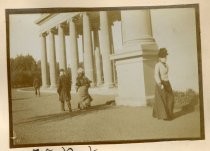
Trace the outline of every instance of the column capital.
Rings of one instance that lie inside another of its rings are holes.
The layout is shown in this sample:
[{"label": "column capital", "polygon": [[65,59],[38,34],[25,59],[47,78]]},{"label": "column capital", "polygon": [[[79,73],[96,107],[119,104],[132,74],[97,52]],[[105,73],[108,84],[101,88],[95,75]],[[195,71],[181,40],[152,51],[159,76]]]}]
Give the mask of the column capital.
[{"label": "column capital", "polygon": [[48,29],[50,30],[46,31],[47,34],[52,33],[52,34],[56,34],[57,32],[55,28],[51,28],[53,29]]},{"label": "column capital", "polygon": [[69,24],[72,23],[79,24],[81,19],[81,16],[80,15],[76,15],[76,16],[70,18],[66,21],[68,25]]},{"label": "column capital", "polygon": [[42,37],[46,37],[48,33],[46,32],[42,33],[40,33],[39,36]]},{"label": "column capital", "polygon": [[89,16],[89,13],[87,12],[83,12],[80,14]]},{"label": "column capital", "polygon": [[67,27],[67,24],[65,23],[61,23],[57,25],[57,29],[58,27],[65,28]]},{"label": "column capital", "polygon": [[113,25],[115,23],[113,22],[120,21],[121,21],[121,16],[120,11],[110,11],[112,12],[108,12],[108,17],[110,21],[110,25]]},{"label": "column capital", "polygon": [[77,15],[71,18],[71,21],[77,24],[80,23],[81,18],[82,20],[82,15],[80,14],[78,15]]},{"label": "column capital", "polygon": [[100,23],[96,21],[97,22],[92,23],[92,24],[91,28],[92,26],[91,30],[93,31],[97,31],[100,30]]}]

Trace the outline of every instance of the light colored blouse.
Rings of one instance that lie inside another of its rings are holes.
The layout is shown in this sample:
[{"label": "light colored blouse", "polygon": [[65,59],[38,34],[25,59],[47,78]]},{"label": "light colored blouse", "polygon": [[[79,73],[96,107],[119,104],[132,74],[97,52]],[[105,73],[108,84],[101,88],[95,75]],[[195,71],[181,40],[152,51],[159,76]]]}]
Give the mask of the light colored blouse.
[{"label": "light colored blouse", "polygon": [[160,81],[168,81],[169,79],[168,78],[168,74],[169,68],[167,64],[161,62],[157,62],[159,63],[156,63],[155,68],[155,75],[154,75],[156,83],[159,84],[162,82]]}]

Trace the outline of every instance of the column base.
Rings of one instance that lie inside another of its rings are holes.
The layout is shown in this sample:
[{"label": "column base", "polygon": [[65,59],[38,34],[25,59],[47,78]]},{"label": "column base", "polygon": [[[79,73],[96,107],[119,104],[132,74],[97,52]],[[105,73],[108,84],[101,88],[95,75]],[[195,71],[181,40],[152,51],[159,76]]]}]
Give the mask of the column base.
[{"label": "column base", "polygon": [[49,85],[43,85],[42,84],[41,89],[45,89],[49,87]]},{"label": "column base", "polygon": [[118,96],[120,96],[116,98],[116,104],[121,104],[135,106],[143,106],[147,105],[147,97],[150,96],[154,95],[155,84],[154,77],[154,71],[157,54],[157,46],[155,43],[145,44],[136,43],[136,44],[129,47],[125,46],[122,53],[111,55],[111,59],[115,60],[116,64],[117,73],[118,85]]},{"label": "column base", "polygon": [[96,86],[98,87],[102,87],[103,86],[103,82],[98,82]]},{"label": "column base", "polygon": [[138,57],[134,58],[131,58],[117,61],[116,64],[118,79],[118,97],[116,97],[116,104],[119,105],[141,106],[145,106],[147,104],[146,101],[145,85],[144,76],[144,72],[143,61],[142,57]]},{"label": "column base", "polygon": [[91,82],[93,83],[90,84],[91,89],[92,88],[96,87],[96,83]]},{"label": "column base", "polygon": [[103,89],[109,89],[114,87],[114,83],[104,83],[102,86]]},{"label": "column base", "polygon": [[71,93],[76,93],[76,85],[74,83],[71,87]]},{"label": "column base", "polygon": [[57,88],[57,86],[56,85],[52,85],[48,88],[53,89]]}]

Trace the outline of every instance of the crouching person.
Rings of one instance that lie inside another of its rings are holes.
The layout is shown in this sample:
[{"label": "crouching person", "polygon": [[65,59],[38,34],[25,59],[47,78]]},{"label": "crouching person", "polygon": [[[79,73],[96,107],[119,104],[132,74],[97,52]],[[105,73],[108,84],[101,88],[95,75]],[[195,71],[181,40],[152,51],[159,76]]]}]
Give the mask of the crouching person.
[{"label": "crouching person", "polygon": [[70,92],[71,90],[71,81],[70,77],[65,74],[64,69],[60,69],[60,75],[58,79],[58,84],[57,91],[59,95],[59,100],[61,103],[61,110],[64,111],[65,111],[65,105],[64,103],[66,102],[68,106],[69,110],[69,112],[73,111],[71,109],[71,102],[70,104],[71,96]]},{"label": "crouching person", "polygon": [[77,88],[75,89],[77,89],[77,93],[79,97],[79,101],[78,106],[79,109],[86,109],[91,106],[92,97],[90,95],[88,91],[88,90],[90,86],[91,81],[85,76],[84,71],[82,68],[79,68],[78,71],[78,75],[76,80],[76,84]]}]

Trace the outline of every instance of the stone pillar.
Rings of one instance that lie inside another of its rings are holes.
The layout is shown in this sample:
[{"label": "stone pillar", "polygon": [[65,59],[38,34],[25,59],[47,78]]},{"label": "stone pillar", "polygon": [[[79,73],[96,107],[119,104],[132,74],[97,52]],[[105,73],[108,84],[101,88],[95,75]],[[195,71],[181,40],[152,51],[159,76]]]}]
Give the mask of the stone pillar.
[{"label": "stone pillar", "polygon": [[55,46],[55,41],[54,34],[53,30],[50,30],[49,33],[49,47],[48,45],[49,50],[49,54],[50,70],[50,84],[51,82],[50,88],[55,88],[56,86],[56,61]]},{"label": "stone pillar", "polygon": [[59,45],[59,50],[58,50],[60,54],[59,62],[59,66],[60,70],[61,68],[65,70],[66,70],[67,65],[65,64],[67,64],[66,61],[66,51],[65,40],[64,27],[66,27],[62,24],[60,24],[59,26],[58,24],[58,29]]},{"label": "stone pillar", "polygon": [[100,14],[100,39],[100,48],[102,55],[103,68],[104,80],[104,86],[108,88],[111,87],[113,87],[113,81],[112,66],[110,58],[111,48],[111,46],[109,36],[109,32],[108,19],[107,12],[103,11],[101,11]]},{"label": "stone pillar", "polygon": [[47,68],[47,59],[46,44],[46,33],[40,35],[41,39],[41,65],[42,81],[42,88],[44,88],[48,87],[48,83]]},{"label": "stone pillar", "polygon": [[96,74],[97,86],[100,86],[102,83],[102,74],[101,70],[102,72],[101,65],[101,55],[98,47],[96,47],[95,50],[95,56],[96,70]]},{"label": "stone pillar", "polygon": [[[149,43],[154,42],[152,35],[151,21],[150,10],[131,10],[127,11],[121,11],[122,26],[123,44],[124,49],[126,52],[126,47],[134,49],[139,50],[139,44],[144,43]],[[129,48],[128,51],[131,51]],[[127,22],[130,21],[132,22]]]},{"label": "stone pillar", "polygon": [[152,36],[151,19],[150,14],[150,10],[131,10],[127,11],[121,11],[122,28],[123,44],[123,49],[118,54],[114,54],[111,58],[115,60],[116,64],[118,81],[118,96],[116,99],[116,104],[126,105],[141,106],[147,104],[147,100],[154,95],[154,69],[156,58],[158,48]]},{"label": "stone pillar", "polygon": [[88,17],[87,13],[83,13],[83,37],[84,53],[84,62],[85,74],[92,82],[92,86],[96,85],[95,84],[94,77],[94,73],[93,68],[94,70],[93,61],[93,54],[91,38],[91,33],[90,26],[89,15]]},{"label": "stone pillar", "polygon": [[122,50],[122,45],[123,47],[122,40],[122,33],[121,26],[122,28],[121,24],[121,21],[114,21],[112,27],[112,32],[113,42],[114,48],[114,52],[117,53],[121,50]]},{"label": "stone pillar", "polygon": [[69,21],[69,25],[70,41],[70,65],[72,76],[72,82],[74,86],[76,84],[76,80],[78,67],[78,51],[77,42],[76,31],[75,24],[72,19]]}]

